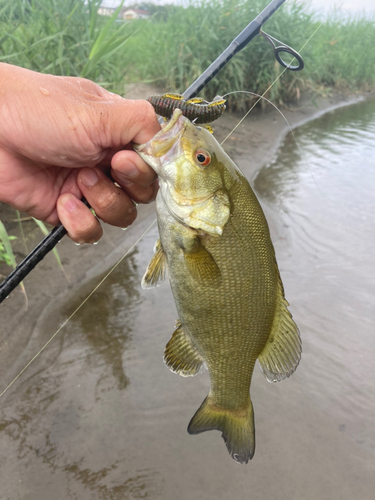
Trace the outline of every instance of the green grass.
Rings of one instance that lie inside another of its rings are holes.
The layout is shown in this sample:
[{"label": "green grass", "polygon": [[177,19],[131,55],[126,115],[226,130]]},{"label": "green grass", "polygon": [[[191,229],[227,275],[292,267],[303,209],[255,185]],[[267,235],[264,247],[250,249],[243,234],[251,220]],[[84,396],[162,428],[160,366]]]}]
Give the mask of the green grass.
[{"label": "green grass", "polygon": [[97,11],[101,4],[100,0],[37,0],[0,0],[0,61],[11,63],[36,71],[58,75],[86,77],[100,83],[114,86],[124,80],[125,68],[118,65],[112,56],[119,50],[123,55],[126,51],[125,45],[134,30],[134,26],[116,22],[117,13],[111,18],[100,16]]},{"label": "green grass", "polygon": [[[268,4],[270,0],[197,0],[185,8],[178,6],[164,7],[149,20],[122,23],[97,14],[100,0],[24,0],[0,0],[0,60],[43,72],[87,77],[110,88],[121,91],[124,82],[154,82],[167,91],[183,92],[252,19]],[[306,7],[304,2],[288,0],[265,24],[264,30],[299,51],[313,33],[320,28],[302,51],[306,68],[300,73],[286,72],[267,95],[278,104],[298,97],[303,89],[313,89],[323,93],[332,88],[359,90],[375,88],[375,19],[362,16],[346,17],[338,11],[321,24],[316,15]],[[214,79],[203,93],[208,98],[235,90],[249,90],[262,94],[277,77],[282,69],[274,58],[270,44],[259,36],[245,49],[236,55]],[[247,103],[242,95],[231,99],[231,107],[240,107]]]},{"label": "green grass", "polygon": [[[0,219],[0,263],[3,262],[14,269],[17,265],[14,253],[13,252],[11,241],[16,239],[18,239],[14,236],[9,235],[2,221]],[[25,306],[27,311],[28,305],[28,300],[24,284],[25,283],[21,282],[20,287],[25,299]]]},{"label": "green grass", "polygon": [[7,231],[2,221],[0,219],[0,263],[3,262],[9,266],[16,267],[16,262],[11,243],[12,239],[13,240],[17,238],[14,236],[10,236]]}]

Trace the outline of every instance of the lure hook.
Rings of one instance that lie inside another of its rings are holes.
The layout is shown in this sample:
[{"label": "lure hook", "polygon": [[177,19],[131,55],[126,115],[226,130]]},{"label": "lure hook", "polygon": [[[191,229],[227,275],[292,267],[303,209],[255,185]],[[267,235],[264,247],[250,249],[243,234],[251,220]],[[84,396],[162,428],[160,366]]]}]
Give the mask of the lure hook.
[{"label": "lure hook", "polygon": [[[276,59],[283,67],[292,71],[301,71],[304,67],[304,62],[302,56],[292,48],[268,34],[261,30],[260,35],[268,41],[273,47],[274,53]],[[292,65],[285,62],[282,58],[280,54],[284,52],[292,55],[297,61],[299,65]],[[281,45],[277,46],[274,42]]]}]

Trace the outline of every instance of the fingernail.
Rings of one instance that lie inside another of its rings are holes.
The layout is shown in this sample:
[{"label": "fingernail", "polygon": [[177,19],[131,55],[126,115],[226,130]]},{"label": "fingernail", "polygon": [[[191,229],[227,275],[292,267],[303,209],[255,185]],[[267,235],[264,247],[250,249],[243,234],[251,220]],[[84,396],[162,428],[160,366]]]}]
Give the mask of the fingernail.
[{"label": "fingernail", "polygon": [[76,200],[72,197],[69,197],[63,201],[63,206],[66,211],[71,212],[75,211],[78,205]]},{"label": "fingernail", "polygon": [[87,169],[81,172],[81,182],[87,187],[91,187],[95,185],[98,181],[98,176],[95,170],[93,169]]},{"label": "fingernail", "polygon": [[117,170],[118,174],[125,177],[126,178],[133,178],[139,175],[139,170],[135,164],[133,162],[127,161],[126,163],[126,167],[123,167],[119,170]]}]

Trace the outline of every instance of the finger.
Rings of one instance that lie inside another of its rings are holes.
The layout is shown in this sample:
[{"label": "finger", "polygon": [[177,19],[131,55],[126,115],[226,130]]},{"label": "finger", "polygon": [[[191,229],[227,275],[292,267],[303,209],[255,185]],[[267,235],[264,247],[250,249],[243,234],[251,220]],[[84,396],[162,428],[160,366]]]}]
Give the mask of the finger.
[{"label": "finger", "polygon": [[57,210],[60,221],[67,230],[69,235],[72,240],[79,244],[86,243],[95,243],[102,237],[103,232],[99,222],[97,219],[86,205],[72,194],[67,193],[60,196],[57,201]]},{"label": "finger", "polygon": [[125,183],[121,186],[131,198],[133,200],[137,203],[147,204],[155,200],[158,190],[159,186],[157,180],[150,186],[146,187],[142,187],[137,185],[130,182]]},{"label": "finger", "polygon": [[112,166],[112,177],[121,185],[128,183],[129,181],[140,186],[147,187],[153,184],[157,177],[156,173],[147,165],[135,151],[129,150],[124,150],[117,153],[113,156],[111,164]]},{"label": "finger", "polygon": [[96,108],[96,113],[100,113],[100,120],[103,125],[100,133],[96,137],[95,142],[99,141],[100,148],[116,148],[127,145],[131,142],[144,143],[150,140],[161,128],[156,117],[154,109],[150,103],[144,100],[129,100],[125,99],[117,100],[112,99],[105,102]]},{"label": "finger", "polygon": [[125,228],[134,222],[137,214],[136,208],[132,200],[122,189],[118,187],[98,168],[82,168],[78,175],[78,184],[84,196],[95,211],[96,215],[105,222],[120,227]]}]

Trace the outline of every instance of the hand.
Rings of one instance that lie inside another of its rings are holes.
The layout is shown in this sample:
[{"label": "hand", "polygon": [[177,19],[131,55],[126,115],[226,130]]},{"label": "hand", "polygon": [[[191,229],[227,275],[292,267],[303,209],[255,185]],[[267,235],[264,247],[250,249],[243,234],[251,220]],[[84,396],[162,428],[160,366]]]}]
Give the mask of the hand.
[{"label": "hand", "polygon": [[[100,219],[115,226],[126,227],[136,219],[136,207],[134,203],[147,203],[155,198],[157,188],[156,173],[131,149],[131,142],[144,143],[151,139],[160,129],[154,110],[147,101],[126,100],[105,90],[91,81],[80,78],[54,76],[41,74],[6,64],[0,62],[0,200],[36,218],[55,225],[62,222],[73,241],[93,243],[101,237],[102,231],[99,221],[80,199],[84,196]],[[110,174],[113,182],[104,174]]]}]

